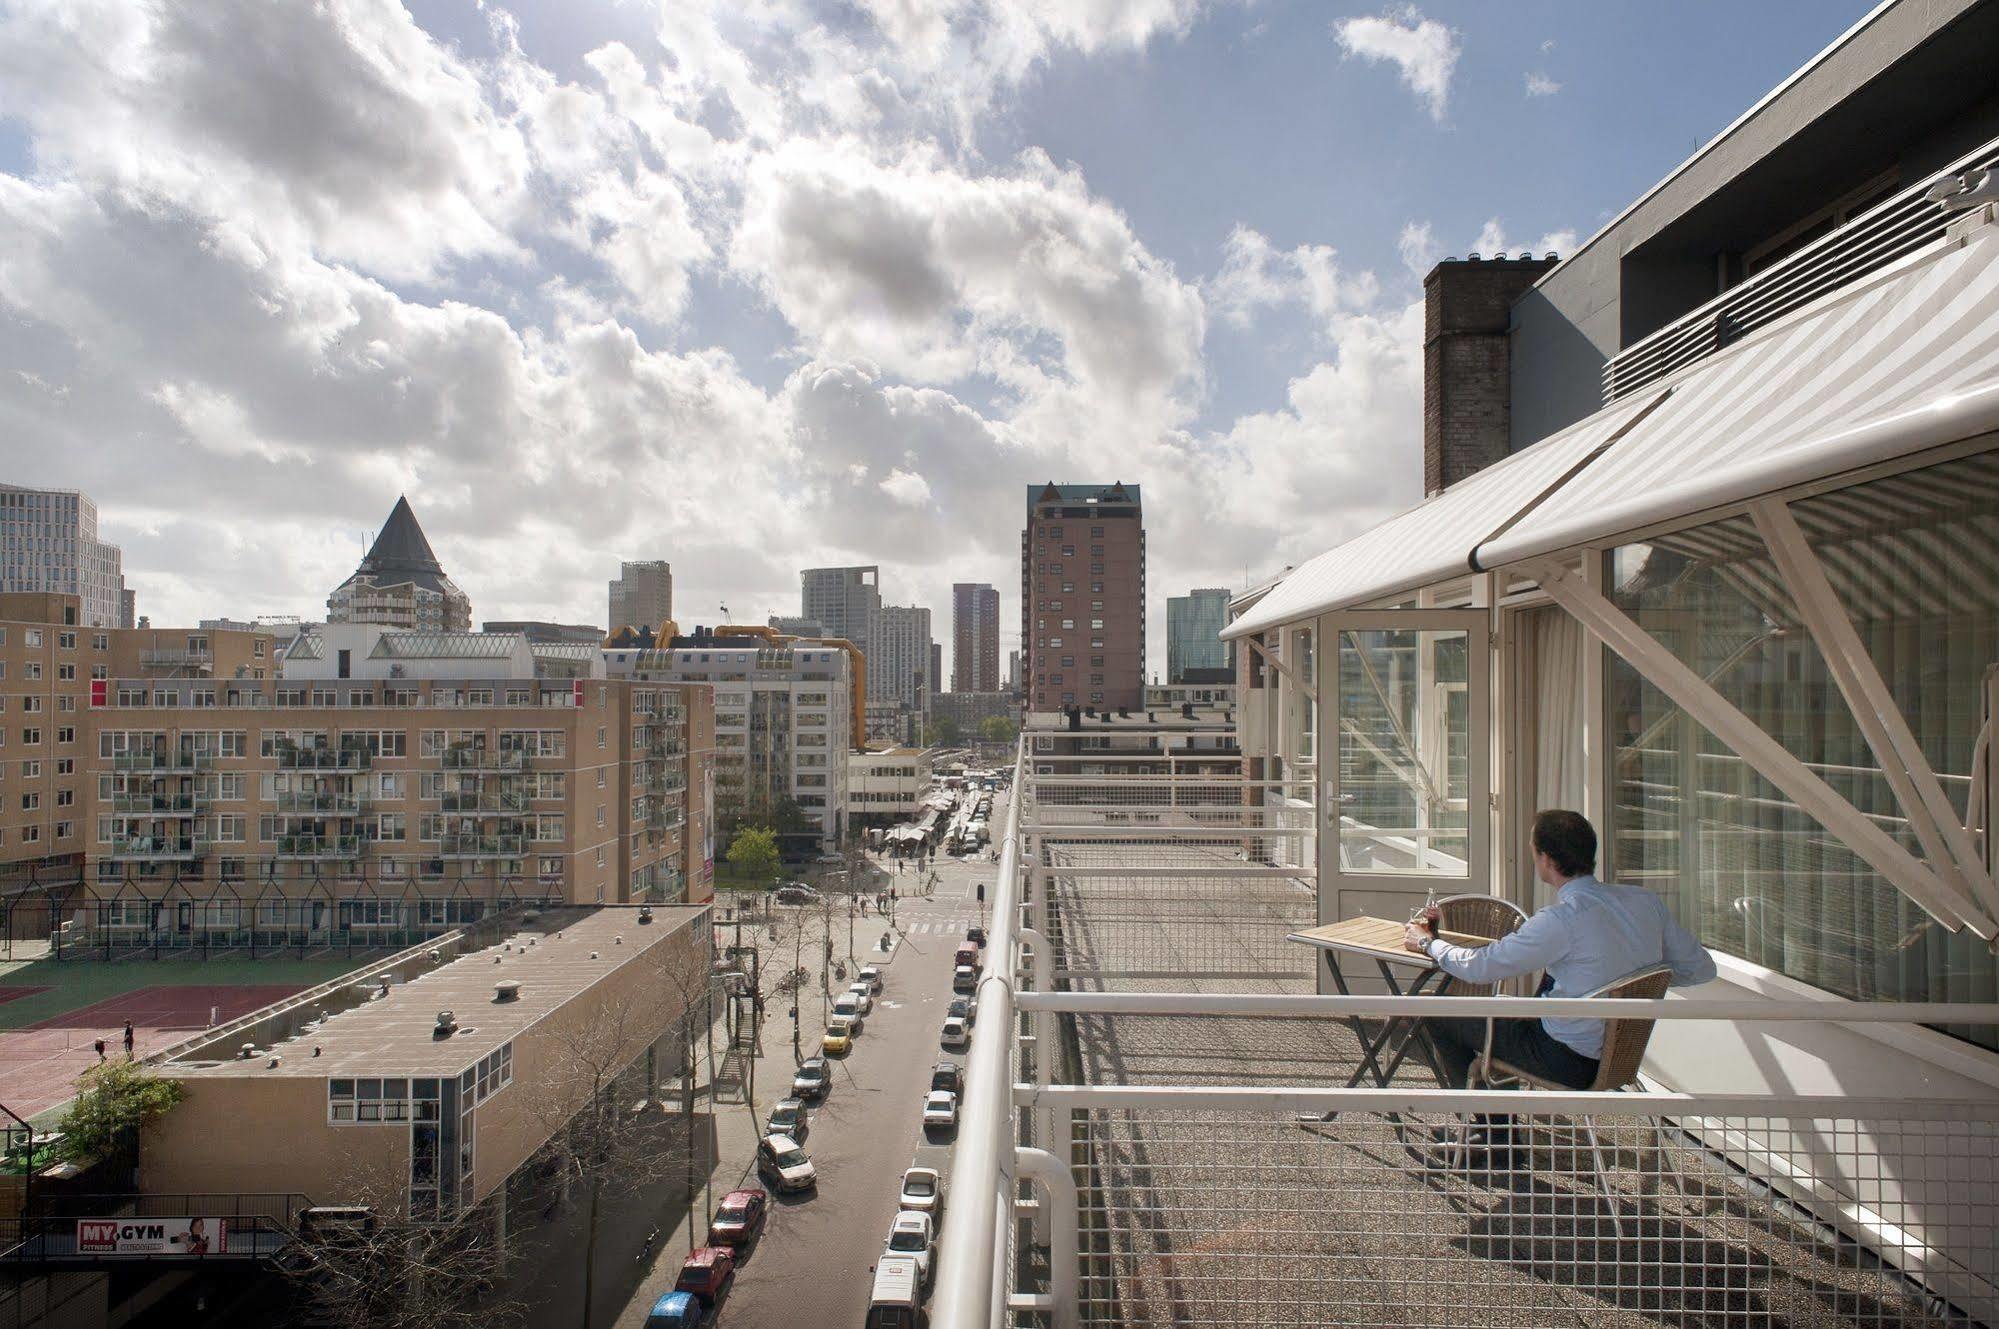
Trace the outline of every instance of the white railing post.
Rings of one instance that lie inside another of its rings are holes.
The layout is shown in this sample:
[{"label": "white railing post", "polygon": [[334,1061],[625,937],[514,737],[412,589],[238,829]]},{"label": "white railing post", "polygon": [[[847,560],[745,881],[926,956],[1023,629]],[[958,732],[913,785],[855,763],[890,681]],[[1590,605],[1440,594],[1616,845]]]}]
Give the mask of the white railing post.
[{"label": "white railing post", "polygon": [[1016,1173],[1039,1184],[1046,1194],[1040,1211],[1047,1217],[1051,1233],[1049,1244],[1052,1329],[1074,1329],[1079,1322],[1080,1261],[1079,1257],[1080,1209],[1078,1189],[1069,1167],[1055,1153],[1041,1149],[1018,1149],[1015,1153]]}]

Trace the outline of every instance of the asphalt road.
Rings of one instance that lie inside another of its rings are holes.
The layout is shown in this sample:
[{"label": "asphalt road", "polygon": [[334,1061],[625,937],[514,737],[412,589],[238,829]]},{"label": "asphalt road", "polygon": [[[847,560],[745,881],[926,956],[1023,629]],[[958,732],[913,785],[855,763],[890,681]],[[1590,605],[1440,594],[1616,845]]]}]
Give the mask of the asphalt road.
[{"label": "asphalt road", "polygon": [[[717,1317],[717,1324],[743,1329],[769,1325],[804,1325],[814,1329],[859,1326],[865,1317],[873,1275],[893,1215],[902,1171],[915,1162],[949,1171],[952,1135],[925,1136],[919,1121],[933,1063],[963,1057],[943,1052],[937,1040],[949,1001],[953,952],[979,914],[974,883],[991,880],[992,863],[962,863],[945,857],[939,864],[940,883],[933,897],[902,900],[896,920],[905,937],[886,971],[885,987],[850,1055],[837,1061],[834,1090],[812,1113],[806,1149],[820,1176],[816,1195],[778,1200],[770,1223]],[[786,1022],[774,1016],[765,1031],[788,1042]]]}]

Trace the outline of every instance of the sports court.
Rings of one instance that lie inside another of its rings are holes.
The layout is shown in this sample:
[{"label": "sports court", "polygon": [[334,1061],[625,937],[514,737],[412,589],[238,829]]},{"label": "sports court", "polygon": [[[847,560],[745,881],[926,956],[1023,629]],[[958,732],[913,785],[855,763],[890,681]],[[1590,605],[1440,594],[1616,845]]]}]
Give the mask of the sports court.
[{"label": "sports court", "polygon": [[68,1099],[76,1077],[96,1060],[95,1041],[103,1038],[108,1058],[123,1056],[123,1024],[132,1022],[136,1054],[142,1057],[211,1024],[225,1022],[368,964],[366,955],[304,959],[44,961],[0,968],[0,1079],[7,1108],[30,1118]]}]

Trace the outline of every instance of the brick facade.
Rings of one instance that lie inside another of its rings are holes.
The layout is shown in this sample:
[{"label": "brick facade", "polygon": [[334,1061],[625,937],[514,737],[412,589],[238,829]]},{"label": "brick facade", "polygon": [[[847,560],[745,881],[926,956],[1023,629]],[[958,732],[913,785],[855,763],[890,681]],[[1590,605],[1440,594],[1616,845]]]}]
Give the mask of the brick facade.
[{"label": "brick facade", "polygon": [[1510,327],[1512,302],[1555,263],[1550,259],[1446,260],[1438,264],[1425,279],[1424,412],[1424,481],[1426,494],[1434,494],[1508,454],[1510,400]]}]

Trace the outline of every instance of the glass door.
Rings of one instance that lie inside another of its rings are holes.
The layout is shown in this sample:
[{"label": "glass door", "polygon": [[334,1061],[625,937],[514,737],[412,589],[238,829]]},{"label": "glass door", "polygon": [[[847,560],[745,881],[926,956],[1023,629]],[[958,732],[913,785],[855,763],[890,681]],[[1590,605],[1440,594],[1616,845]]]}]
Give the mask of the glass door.
[{"label": "glass door", "polygon": [[1489,619],[1484,610],[1396,610],[1336,613],[1321,618],[1318,636],[1319,758],[1325,826],[1320,842],[1318,918],[1322,924],[1365,915],[1403,920],[1420,908],[1426,898],[1490,890]]}]

